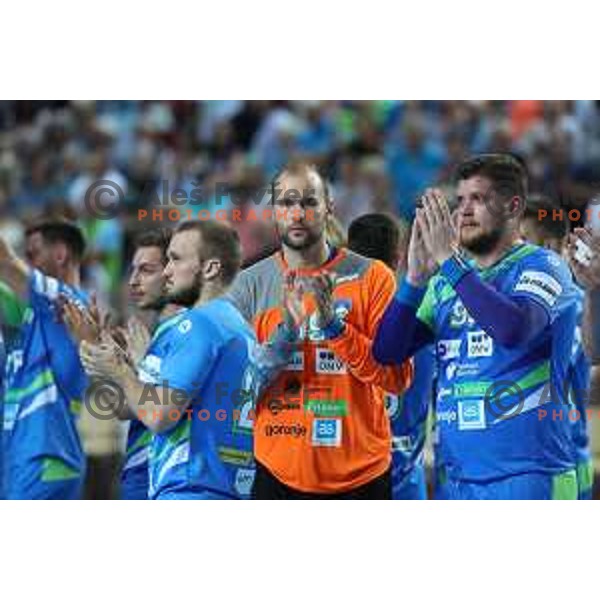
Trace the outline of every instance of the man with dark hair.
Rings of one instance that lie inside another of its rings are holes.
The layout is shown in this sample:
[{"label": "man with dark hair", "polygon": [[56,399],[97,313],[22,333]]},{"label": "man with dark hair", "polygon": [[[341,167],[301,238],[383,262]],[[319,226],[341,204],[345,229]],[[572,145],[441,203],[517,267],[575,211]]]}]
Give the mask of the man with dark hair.
[{"label": "man with dark hair", "polygon": [[392,217],[381,213],[362,214],[350,223],[348,231],[348,248],[353,251],[363,256],[380,260],[386,264],[392,271],[396,271],[400,258],[401,251],[399,247],[401,234],[399,225]]},{"label": "man with dark hair", "polygon": [[128,281],[130,298],[138,309],[146,311],[161,311],[166,303],[164,292],[164,278],[163,273],[167,260],[167,251],[172,235],[172,230],[165,228],[156,228],[141,232],[134,240],[134,249]]},{"label": "man with dark hair", "polygon": [[541,195],[532,195],[527,198],[527,203],[521,220],[520,227],[521,235],[531,243],[537,245],[545,247],[559,254],[563,253],[563,247],[566,242],[568,231],[567,221],[560,219],[553,219],[553,211],[560,211],[561,207],[549,198]]},{"label": "man with dark hair", "polygon": [[[155,322],[154,333],[160,333],[161,328],[168,324],[170,317],[176,314],[183,307],[166,301],[164,269],[167,263],[167,252],[171,237],[171,230],[163,228],[144,231],[135,239],[135,249],[130,270],[129,283],[130,299],[141,313],[150,314]],[[126,457],[121,476],[120,495],[121,499],[148,499],[148,454],[151,442],[151,433],[138,419],[130,419],[127,441]],[[128,326],[127,345],[137,366],[144,360],[151,339],[144,339],[144,332],[147,338],[147,331],[139,321],[130,319]]]},{"label": "man with dark hair", "polygon": [[[313,165],[298,163],[286,167],[273,181],[273,207],[277,232],[282,244],[281,251],[240,273],[228,296],[255,329],[259,342],[265,343],[278,333],[295,340],[293,358],[258,404],[255,431],[256,481],[252,496],[260,499],[333,498],[350,499],[391,498],[391,434],[384,404],[384,392],[401,393],[412,380],[412,365],[409,361],[399,369],[382,367],[371,357],[371,345],[376,326],[395,289],[394,275],[383,264],[329,244],[326,225],[333,212],[333,202],[326,182]],[[307,318],[302,328],[289,317],[286,295],[291,296]]]},{"label": "man with dark hair", "polygon": [[206,261],[208,256],[217,256],[220,264],[220,277],[223,287],[229,287],[235,278],[240,268],[242,260],[241,248],[237,232],[231,226],[225,226],[218,221],[207,220],[203,221],[184,221],[178,228],[176,232],[180,234],[187,231],[196,231],[201,235],[202,241],[199,258],[201,262]]},{"label": "man with dark hair", "polygon": [[[456,191],[458,203],[455,221],[451,216],[445,197],[438,189],[427,190],[415,219],[409,250],[407,275],[397,296],[390,304],[379,326],[374,345],[374,356],[385,365],[401,362],[426,343],[437,342],[436,416],[439,435],[439,453],[447,474],[443,495],[452,499],[526,499],[577,498],[577,483],[568,416],[569,406],[564,387],[569,368],[576,317],[576,297],[572,277],[566,264],[554,252],[522,242],[519,232],[519,214],[527,188],[523,164],[508,155],[487,155],[464,162],[458,169]],[[433,259],[440,269],[434,277],[428,259]]]},{"label": "man with dark hair", "polygon": [[25,232],[26,245],[25,250],[26,259],[31,266],[40,270],[47,275],[68,283],[67,279],[81,264],[86,248],[85,240],[81,231],[76,225],[70,222],[62,221],[43,221],[29,226]]},{"label": "man with dark hair", "polygon": [[[584,305],[582,323],[582,341],[585,352],[592,365],[591,386],[591,394],[598,394],[600,386],[600,237],[583,228],[576,228],[569,236],[566,250],[569,262],[577,281],[585,291]],[[590,477],[594,474],[590,472]]]},{"label": "man with dark hair", "polygon": [[[145,322],[154,327],[158,320],[158,327],[181,308],[176,305],[169,304],[165,298],[165,280],[163,272],[167,261],[166,255],[171,236],[171,230],[164,228],[157,228],[142,232],[135,240],[135,249],[130,269],[129,286],[129,297],[142,318],[130,317],[126,329],[112,330],[112,336],[116,335],[131,354],[137,367],[143,359],[150,342],[150,336]],[[127,410],[118,416],[129,422],[125,461],[122,469],[120,487],[120,495],[121,499],[136,500],[148,499],[148,452],[151,436],[146,427],[135,418],[130,419],[131,415]],[[62,303],[62,316],[73,338],[78,344],[85,340],[98,343],[102,325],[99,313],[94,314],[80,309],[73,302],[66,301]]]},{"label": "man with dark hair", "polygon": [[8,498],[39,499],[43,498],[74,499],[81,496],[85,472],[85,458],[76,425],[83,395],[87,385],[87,379],[81,365],[77,351],[58,315],[57,304],[62,295],[82,306],[87,302],[80,289],[80,265],[86,245],[80,231],[75,225],[62,221],[39,223],[26,231],[26,251],[28,263],[17,257],[5,241],[0,238],[0,258],[1,300],[4,329],[11,332],[5,375],[5,414],[3,451],[5,458],[5,491]]},{"label": "man with dark hair", "polygon": [[167,302],[187,307],[159,324],[137,374],[131,365],[133,360],[120,351],[110,336],[104,335],[100,344],[81,343],[81,357],[90,375],[112,379],[122,390],[129,410],[153,433],[149,457],[150,471],[149,499],[227,499],[248,498],[254,476],[254,463],[252,449],[252,412],[255,395],[263,376],[268,380],[268,372],[278,357],[270,356],[272,362],[261,361],[253,332],[236,309],[222,297],[239,268],[241,255],[237,232],[222,223],[210,221],[187,221],[174,232],[167,253],[168,262],[164,271]]},{"label": "man with dark hair", "polygon": [[[386,394],[386,405],[392,432],[392,498],[399,500],[415,500],[428,498],[424,462],[424,452],[427,418],[431,404],[432,395],[434,358],[431,346],[427,346],[417,353],[414,360],[415,374],[413,382],[403,395]],[[392,217],[385,214],[372,213],[360,216],[350,224],[348,235],[348,249],[367,257],[380,260],[396,273],[400,264],[403,272],[405,268],[408,245],[408,227],[405,222],[399,223]]]},{"label": "man with dark hair", "polygon": [[[576,285],[577,326],[574,337],[568,374],[566,381],[570,390],[570,398],[579,416],[575,419],[570,416],[569,421],[572,429],[573,449],[575,455],[578,489],[578,500],[591,499],[594,473],[592,457],[591,458],[588,418],[586,410],[589,406],[591,387],[591,365],[583,346],[582,323],[583,317],[584,291]],[[552,219],[553,211],[561,208],[549,198],[542,196],[532,196],[527,199],[527,206],[521,221],[521,233],[523,238],[534,244],[547,248],[568,259],[566,248],[568,229],[567,223],[561,219]]]}]

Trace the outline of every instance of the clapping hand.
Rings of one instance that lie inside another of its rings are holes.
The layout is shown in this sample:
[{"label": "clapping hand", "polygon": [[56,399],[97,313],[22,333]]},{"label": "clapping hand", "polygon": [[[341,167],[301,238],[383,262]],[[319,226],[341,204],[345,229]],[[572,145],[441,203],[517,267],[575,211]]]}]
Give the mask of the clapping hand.
[{"label": "clapping hand", "polygon": [[418,208],[416,218],[425,245],[431,257],[440,265],[453,255],[457,247],[457,238],[455,228],[447,201],[441,191],[436,189],[428,189],[423,197],[423,208]]},{"label": "clapping hand", "polygon": [[589,290],[600,287],[600,239],[593,236],[588,230],[581,228],[576,228],[573,232],[569,234],[567,249],[567,256],[572,270],[578,282],[584,287]]}]

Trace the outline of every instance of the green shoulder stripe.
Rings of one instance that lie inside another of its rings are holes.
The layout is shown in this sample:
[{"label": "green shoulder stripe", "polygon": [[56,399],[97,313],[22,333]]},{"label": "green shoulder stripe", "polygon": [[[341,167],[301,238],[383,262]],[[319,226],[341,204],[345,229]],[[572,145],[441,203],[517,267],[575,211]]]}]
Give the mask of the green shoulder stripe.
[{"label": "green shoulder stripe", "polygon": [[50,482],[74,479],[78,478],[81,475],[79,471],[70,467],[59,459],[49,457],[44,459],[42,469],[42,475],[41,480],[44,482]]},{"label": "green shoulder stripe", "polygon": [[438,277],[436,276],[430,280],[424,297],[420,305],[416,316],[429,327],[433,330],[435,329],[435,318],[436,302],[435,287]]},{"label": "green shoulder stripe", "polygon": [[152,440],[152,434],[150,430],[145,430],[140,436],[130,448],[129,446],[127,453],[132,454],[142,448],[149,445]]},{"label": "green shoulder stripe", "polygon": [[45,388],[55,383],[54,377],[51,369],[44,369],[28,386],[21,388],[11,388],[5,395],[5,402],[8,403],[18,402],[22,398],[40,391]]},{"label": "green shoulder stripe", "polygon": [[4,283],[0,281],[0,308],[2,312],[2,318],[4,323],[9,326],[16,327],[20,326],[23,321],[25,311],[27,307],[27,303],[16,295],[13,290]]}]

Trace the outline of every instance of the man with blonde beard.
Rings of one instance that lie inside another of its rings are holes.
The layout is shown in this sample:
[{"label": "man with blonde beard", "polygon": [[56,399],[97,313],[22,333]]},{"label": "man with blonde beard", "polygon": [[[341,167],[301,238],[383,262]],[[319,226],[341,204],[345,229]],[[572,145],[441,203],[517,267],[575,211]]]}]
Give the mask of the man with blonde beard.
[{"label": "man with blonde beard", "polygon": [[[327,183],[313,166],[301,163],[286,167],[275,177],[272,189],[276,228],[281,241],[281,250],[238,275],[228,296],[254,327],[259,342],[264,343],[280,330],[289,331],[289,340],[299,336],[292,359],[257,404],[254,445],[257,468],[253,497],[260,499],[292,499],[337,498],[346,499],[391,498],[390,468],[391,460],[391,439],[389,422],[385,411],[384,392],[401,393],[412,381],[412,364],[408,361],[399,367],[382,367],[371,357],[371,344],[378,322],[395,290],[394,276],[383,263],[365,258],[347,250],[331,246],[327,241],[326,226],[333,213],[333,204]],[[303,314],[303,327],[297,328],[286,316],[282,299],[291,295]]]}]

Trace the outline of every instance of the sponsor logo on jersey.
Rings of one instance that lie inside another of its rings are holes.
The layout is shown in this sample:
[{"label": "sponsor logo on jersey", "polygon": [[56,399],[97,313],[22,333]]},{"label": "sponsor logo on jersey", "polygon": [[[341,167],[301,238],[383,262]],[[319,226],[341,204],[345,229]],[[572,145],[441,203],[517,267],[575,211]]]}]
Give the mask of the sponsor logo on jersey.
[{"label": "sponsor logo on jersey", "polygon": [[461,430],[475,430],[484,429],[486,426],[484,400],[464,400],[458,402],[458,428]]},{"label": "sponsor logo on jersey", "polygon": [[304,437],[307,432],[307,428],[299,422],[295,424],[268,424],[265,428],[265,433],[267,437],[282,436],[288,436],[296,438]]},{"label": "sponsor logo on jersey", "polygon": [[468,312],[461,300],[457,299],[454,304],[450,317],[450,327],[456,328],[461,327],[466,325],[470,325],[474,324],[474,320]]},{"label": "sponsor logo on jersey", "polygon": [[220,460],[225,463],[241,466],[250,466],[253,462],[253,452],[231,447],[219,446],[217,450]]},{"label": "sponsor logo on jersey", "polygon": [[138,368],[138,378],[144,383],[148,383],[152,384],[160,382],[160,377],[162,358],[155,355],[147,355],[140,364]]},{"label": "sponsor logo on jersey", "polygon": [[315,369],[316,373],[321,374],[347,374],[347,369],[345,363],[338,358],[333,351],[326,348],[316,348]]},{"label": "sponsor logo on jersey", "polygon": [[[313,312],[308,319],[308,324],[303,326],[300,333],[300,338],[303,339],[307,338],[311,341],[321,341],[325,339],[324,333],[318,325],[318,317],[315,311]],[[334,311],[337,318],[344,323],[351,307],[351,301],[346,299],[334,300]]]},{"label": "sponsor logo on jersey", "polygon": [[392,436],[392,452],[396,452],[406,454],[410,453],[413,449],[413,444],[410,436]]},{"label": "sponsor logo on jersey", "polygon": [[240,496],[249,496],[251,491],[254,480],[255,474],[255,469],[247,469],[241,468],[236,471],[235,475],[234,484],[234,488]]},{"label": "sponsor logo on jersey", "polygon": [[527,292],[544,300],[548,305],[552,307],[562,292],[563,289],[560,283],[552,276],[542,271],[537,271],[527,270],[522,273],[514,288],[514,292]]},{"label": "sponsor logo on jersey", "polygon": [[294,351],[291,356],[285,370],[290,371],[304,371],[304,351]]},{"label": "sponsor logo on jersey", "polygon": [[451,381],[454,377],[456,373],[456,371],[458,367],[457,363],[454,363],[454,362],[447,365],[445,375],[446,373],[446,379]]},{"label": "sponsor logo on jersey", "polygon": [[489,357],[493,355],[493,346],[494,348],[493,339],[483,331],[481,331],[468,332],[468,358],[474,358]]},{"label": "sponsor logo on jersey", "polygon": [[456,378],[466,377],[476,375],[480,372],[480,366],[476,363],[463,363],[451,362],[446,368],[446,379],[449,380]]},{"label": "sponsor logo on jersey", "polygon": [[192,328],[192,324],[191,320],[187,319],[185,319],[180,322],[178,326],[178,329],[181,334],[187,334]]},{"label": "sponsor logo on jersey", "polygon": [[266,405],[271,414],[276,415],[284,411],[289,410],[296,410],[300,409],[300,404],[297,402],[285,402],[278,398],[272,398],[266,402]]},{"label": "sponsor logo on jersey", "polygon": [[445,361],[460,357],[460,352],[462,341],[461,339],[448,339],[446,340],[440,340],[437,345],[437,351],[439,360]]},{"label": "sponsor logo on jersey", "polygon": [[440,388],[437,394],[437,401],[439,402],[443,400],[447,397],[453,396],[452,395],[452,389],[450,388]]},{"label": "sponsor logo on jersey", "polygon": [[312,446],[338,447],[341,446],[342,432],[342,421],[339,419],[334,419],[318,418],[313,420],[312,433]]},{"label": "sponsor logo on jersey", "polygon": [[453,393],[454,397],[467,398],[481,398],[485,397],[493,386],[493,382],[489,381],[471,381],[473,382],[458,383],[454,384]]},{"label": "sponsor logo on jersey", "polygon": [[310,412],[319,417],[342,417],[348,415],[348,402],[345,400],[332,400],[310,399],[305,403],[305,411]]},{"label": "sponsor logo on jersey", "polygon": [[437,411],[436,418],[437,422],[450,424],[457,420],[457,410],[446,410],[444,411]]}]

